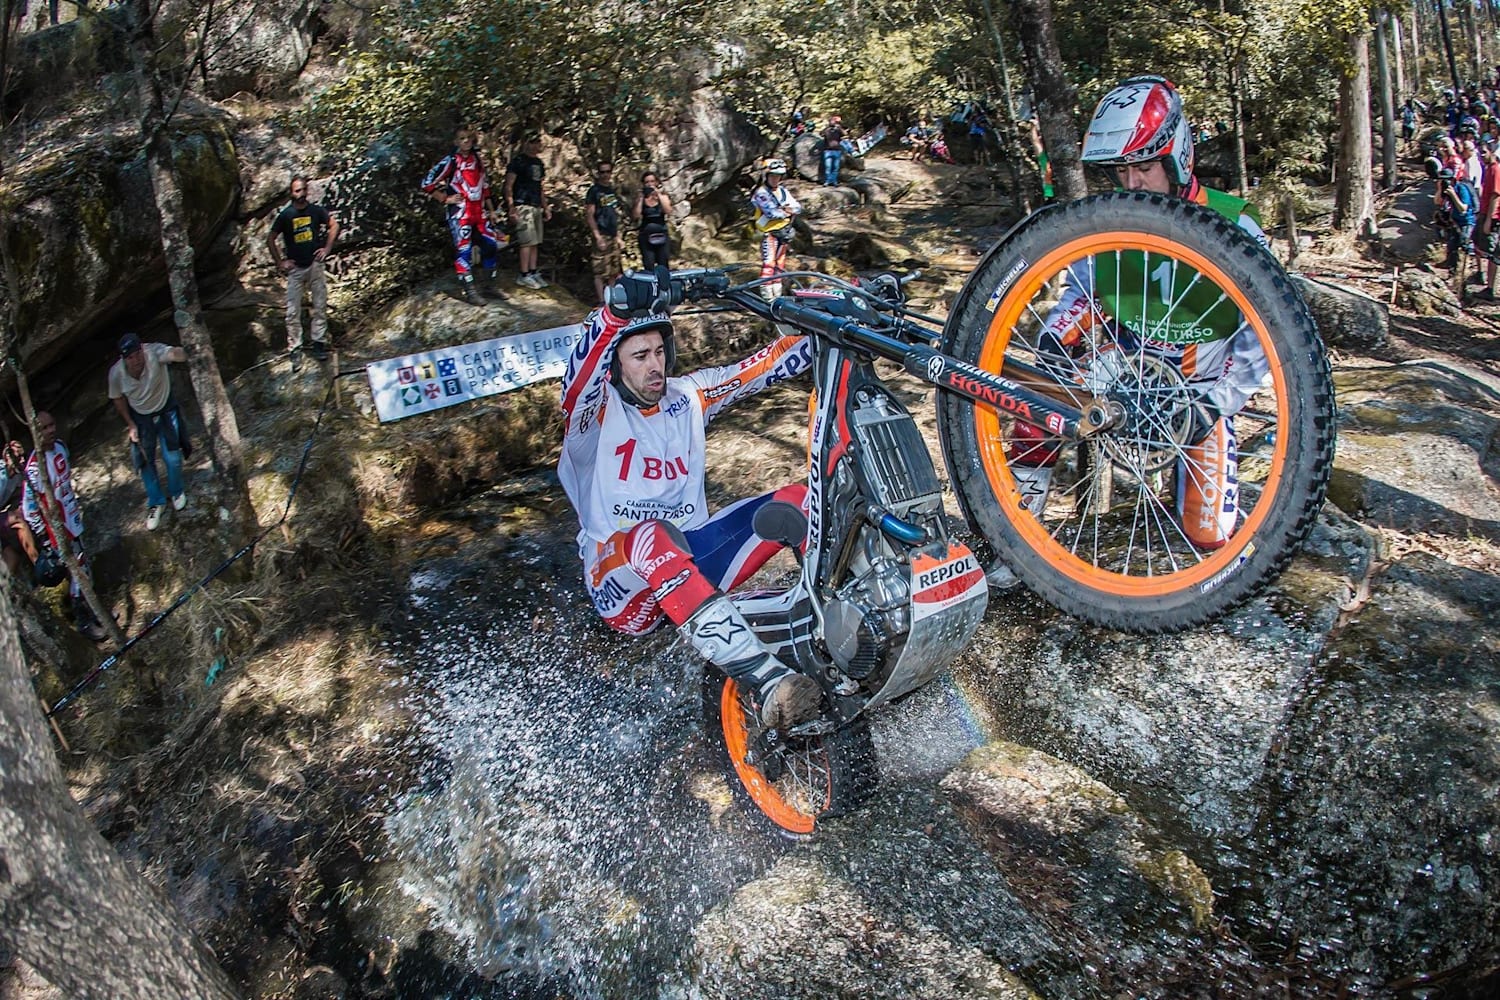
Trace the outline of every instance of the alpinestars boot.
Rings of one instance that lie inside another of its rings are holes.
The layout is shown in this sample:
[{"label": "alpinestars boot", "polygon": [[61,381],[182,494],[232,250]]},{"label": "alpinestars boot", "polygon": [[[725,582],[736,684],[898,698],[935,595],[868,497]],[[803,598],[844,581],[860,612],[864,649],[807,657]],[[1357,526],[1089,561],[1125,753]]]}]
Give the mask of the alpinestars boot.
[{"label": "alpinestars boot", "polygon": [[816,718],[820,711],[821,691],[816,682],[781,662],[763,646],[748,623],[727,596],[720,594],[703,605],[678,629],[700,654],[737,682],[753,687],[762,725],[771,728],[787,728]]}]

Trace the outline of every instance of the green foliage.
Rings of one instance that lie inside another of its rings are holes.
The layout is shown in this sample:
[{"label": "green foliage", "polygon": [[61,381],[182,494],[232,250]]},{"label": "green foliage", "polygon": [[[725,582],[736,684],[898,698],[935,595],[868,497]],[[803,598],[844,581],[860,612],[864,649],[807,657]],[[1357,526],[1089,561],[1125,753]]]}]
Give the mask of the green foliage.
[{"label": "green foliage", "polygon": [[850,119],[903,118],[925,108],[940,112],[969,93],[960,81],[985,51],[966,12],[909,0],[870,0],[855,6],[821,0],[733,3],[722,0],[598,0],[573,4],[544,0],[409,0],[382,11],[375,44],[347,58],[345,77],[313,100],[309,121],[320,134],[352,157],[373,139],[444,129],[465,120],[502,132],[540,128],[567,133],[586,150],[614,156],[627,150],[638,128],[675,112],[691,92],[711,83],[721,89],[770,134],[778,134],[793,109],[811,103],[820,116],[836,110]]},{"label": "green foliage", "polygon": [[1348,61],[1347,33],[1366,30],[1373,8],[1366,0],[1206,0],[1056,0],[1057,24],[1062,53],[1079,92],[1082,113],[1121,77],[1151,71],[1171,78],[1182,93],[1190,121],[1232,124],[1232,92],[1239,91],[1250,175],[1324,177],[1330,161],[1338,78]]},{"label": "green foliage", "polygon": [[374,138],[471,122],[508,133],[543,128],[566,129],[583,145],[612,156],[617,142],[662,105],[676,105],[694,84],[679,67],[679,54],[704,43],[700,27],[707,0],[665,0],[649,5],[629,0],[603,0],[578,4],[536,0],[409,0],[382,11],[375,46],[351,57],[346,77],[315,99],[310,119],[320,132],[352,153]]}]

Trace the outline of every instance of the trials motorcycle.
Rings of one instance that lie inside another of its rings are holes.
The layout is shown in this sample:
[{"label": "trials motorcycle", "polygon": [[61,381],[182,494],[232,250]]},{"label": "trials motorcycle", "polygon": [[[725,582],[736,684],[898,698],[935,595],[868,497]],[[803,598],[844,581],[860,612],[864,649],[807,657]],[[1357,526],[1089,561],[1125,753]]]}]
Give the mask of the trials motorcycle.
[{"label": "trials motorcycle", "polygon": [[[736,792],[786,836],[810,836],[821,818],[849,809],[873,791],[877,774],[867,718],[873,710],[925,685],[968,646],[986,609],[992,561],[1056,607],[1092,623],[1138,633],[1161,633],[1209,621],[1260,592],[1285,567],[1313,527],[1332,463],[1335,419],[1329,364],[1308,309],[1272,255],[1221,216],[1180,199],[1119,192],[1046,209],[1025,219],[980,261],[941,323],[906,306],[901,279],[885,274],[856,285],[821,274],[779,275],[802,286],[767,301],[756,280],[735,286],[726,270],[675,271],[665,292],[671,303],[714,301],[809,335],[813,348],[806,511],[773,501],[757,512],[755,532],[797,554],[797,578],[783,590],[730,595],[768,648],[824,688],[822,717],[785,731],[762,728],[747,690],[710,668],[704,682],[704,718],[721,741]],[[1267,368],[1246,404],[1225,417],[1233,454],[1209,468],[1201,456],[1203,373],[1191,380],[1194,334],[1228,315],[1244,350],[1262,351]],[[898,363],[907,375],[935,386],[940,446],[976,551],[950,529],[941,482],[919,427],[876,369],[878,359]],[[1190,485],[1207,497],[1224,529],[1207,543],[1187,525],[1180,497]],[[1092,296],[1061,319],[1054,314],[1068,283],[1090,287]],[[1061,354],[1056,329],[1065,318],[1071,340]]]}]

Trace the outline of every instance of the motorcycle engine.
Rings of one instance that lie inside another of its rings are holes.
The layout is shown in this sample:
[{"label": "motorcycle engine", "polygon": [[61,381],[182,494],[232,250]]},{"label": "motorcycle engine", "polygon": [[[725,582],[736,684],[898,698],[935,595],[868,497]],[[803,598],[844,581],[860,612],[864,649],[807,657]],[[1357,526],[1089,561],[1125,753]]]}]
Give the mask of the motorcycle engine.
[{"label": "motorcycle engine", "polygon": [[897,560],[891,544],[871,525],[861,531],[860,551],[851,567],[853,575],[824,609],[824,639],[832,658],[849,677],[862,680],[885,663],[890,653],[910,628],[909,589],[909,568]]},{"label": "motorcycle engine", "polygon": [[862,680],[893,662],[910,628],[910,552],[853,511],[863,511],[870,503],[907,521],[940,531],[942,510],[941,489],[927,446],[910,415],[881,387],[866,386],[856,391],[850,416],[854,439],[851,460],[838,468],[831,488],[841,510],[861,519],[856,527],[852,517],[841,526],[854,533],[844,554],[846,570],[832,600],[824,607],[824,639],[831,657],[848,676]]}]

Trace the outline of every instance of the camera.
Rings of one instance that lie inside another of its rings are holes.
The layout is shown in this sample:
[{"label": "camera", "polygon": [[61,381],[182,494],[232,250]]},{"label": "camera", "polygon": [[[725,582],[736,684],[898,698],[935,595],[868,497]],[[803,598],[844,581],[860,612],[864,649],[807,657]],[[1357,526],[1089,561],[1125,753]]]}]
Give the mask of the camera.
[{"label": "camera", "polygon": [[654,194],[656,192],[656,188],[648,185],[643,188],[643,194],[648,195]]}]

